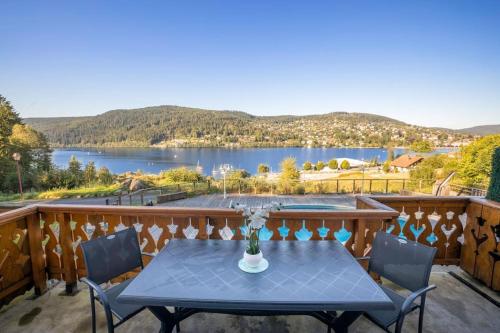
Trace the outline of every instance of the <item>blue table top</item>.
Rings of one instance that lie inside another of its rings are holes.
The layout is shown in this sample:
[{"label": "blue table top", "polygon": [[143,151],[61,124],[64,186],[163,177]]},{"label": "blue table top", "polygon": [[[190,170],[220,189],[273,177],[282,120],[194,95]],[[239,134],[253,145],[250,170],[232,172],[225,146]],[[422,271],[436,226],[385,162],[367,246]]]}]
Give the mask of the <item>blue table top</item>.
[{"label": "blue table top", "polygon": [[242,257],[247,241],[230,240],[171,240],[168,244],[123,291],[118,298],[119,302],[138,304],[146,306],[172,306],[192,308],[228,310],[318,311],[346,310],[357,311],[393,309],[393,303],[389,298],[342,244],[336,241],[260,241],[262,251],[270,266],[266,271],[256,274],[245,273],[238,268],[238,262]]}]

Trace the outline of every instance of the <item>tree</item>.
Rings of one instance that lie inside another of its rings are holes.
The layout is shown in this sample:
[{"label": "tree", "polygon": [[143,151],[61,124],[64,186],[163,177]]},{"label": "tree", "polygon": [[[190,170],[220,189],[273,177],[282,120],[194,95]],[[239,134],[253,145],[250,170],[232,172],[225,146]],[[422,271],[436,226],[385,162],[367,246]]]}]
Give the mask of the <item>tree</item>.
[{"label": "tree", "polygon": [[74,188],[80,186],[83,182],[83,173],[81,167],[81,162],[73,155],[72,155],[69,161],[69,163],[67,171],[68,178],[67,180],[67,184],[68,188]]},{"label": "tree", "polygon": [[389,161],[393,161],[395,157],[394,150],[393,146],[391,145],[390,144],[387,148],[387,160]]},{"label": "tree", "polygon": [[295,158],[289,157],[281,161],[281,173],[279,177],[278,190],[283,193],[288,194],[293,193],[295,189],[298,185],[300,178],[300,173],[296,166],[296,162]]},{"label": "tree", "polygon": [[262,163],[258,165],[258,173],[261,174],[268,173],[270,169],[268,165]]},{"label": "tree", "polygon": [[493,156],[492,169],[491,178],[486,198],[493,201],[500,202],[500,147],[496,147]]},{"label": "tree", "polygon": [[13,127],[16,124],[22,124],[21,118],[19,116],[14,110],[12,106],[8,100],[0,94],[0,157],[8,153],[7,148],[8,150],[9,137],[11,136]]},{"label": "tree", "polygon": [[324,162],[320,161],[319,160],[316,164],[316,170],[320,171],[324,169],[325,165]]},{"label": "tree", "polygon": [[383,166],[383,170],[385,173],[389,173],[390,171],[390,163],[392,163],[388,160],[384,162]]},{"label": "tree", "polygon": [[349,169],[350,168],[350,164],[347,160],[343,160],[341,164],[341,168],[345,170]]},{"label": "tree", "polygon": [[434,183],[436,180],[443,179],[448,176],[451,172],[455,171],[457,166],[456,158],[451,158],[444,154],[440,155],[436,155],[426,158],[410,171],[410,179],[415,183],[423,181],[427,184]]},{"label": "tree", "polygon": [[39,188],[42,176],[46,176],[51,168],[51,159],[50,150],[45,136],[35,130],[29,126],[23,124],[19,116],[14,110],[9,101],[4,97],[0,95],[0,191],[10,192],[11,191],[17,191],[18,184],[16,164],[12,158],[13,153],[18,153],[22,156],[19,164],[21,171],[21,179],[24,188]]},{"label": "tree", "polygon": [[113,183],[113,176],[109,170],[109,169],[103,166],[99,168],[97,172],[97,178],[99,183],[103,185],[109,185]]},{"label": "tree", "polygon": [[431,152],[433,149],[432,144],[428,141],[422,140],[420,141],[416,141],[411,144],[410,149],[415,152],[425,153],[427,152]]},{"label": "tree", "polygon": [[333,159],[328,162],[328,167],[333,170],[338,169],[338,161],[335,159]]},{"label": "tree", "polygon": [[297,180],[300,178],[300,174],[296,166],[296,159],[291,157],[288,157],[281,162],[281,173],[280,178],[286,180]]},{"label": "tree", "polygon": [[88,185],[93,184],[96,180],[97,177],[95,164],[93,161],[89,161],[85,167],[83,172],[84,176],[84,181],[86,185]]},{"label": "tree", "polygon": [[306,161],[303,165],[303,170],[308,171],[312,169],[312,163],[310,161]]},{"label": "tree", "polygon": [[469,145],[462,148],[461,153],[461,158],[458,167],[458,174],[460,178],[466,186],[485,186],[488,184],[492,168],[492,161],[493,153],[496,147],[500,147],[500,134],[492,135],[486,136],[473,142]]}]

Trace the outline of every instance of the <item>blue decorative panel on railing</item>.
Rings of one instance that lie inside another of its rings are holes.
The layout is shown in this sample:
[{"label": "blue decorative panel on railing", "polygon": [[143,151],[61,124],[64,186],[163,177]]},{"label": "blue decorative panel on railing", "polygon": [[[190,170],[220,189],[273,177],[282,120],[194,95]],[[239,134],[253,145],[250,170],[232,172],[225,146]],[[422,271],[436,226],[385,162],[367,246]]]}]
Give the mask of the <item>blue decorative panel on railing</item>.
[{"label": "blue decorative panel on railing", "polygon": [[325,227],[325,222],[323,219],[322,223],[322,227],[321,227],[317,229],[319,236],[323,239],[327,236],[330,229]]},{"label": "blue decorative panel on railing", "polygon": [[307,241],[312,237],[313,233],[306,228],[305,224],[305,220],[303,220],[302,223],[302,228],[298,231],[295,232],[295,237],[300,241]]},{"label": "blue decorative panel on railing", "polygon": [[284,241],[286,237],[288,237],[290,229],[286,226],[286,223],[284,219],[283,218],[283,223],[281,227],[278,228],[279,233],[281,237],[282,237]]},{"label": "blue decorative panel on railing", "polygon": [[420,206],[419,206],[417,211],[414,214],[417,221],[416,227],[415,224],[410,225],[410,230],[413,234],[415,238],[415,240],[417,243],[420,236],[426,228],[426,225],[424,224],[423,223],[420,227],[420,222],[425,212],[421,211]]},{"label": "blue decorative panel on railing", "polygon": [[270,240],[271,239],[273,235],[273,231],[269,230],[266,226],[265,224],[259,231],[258,236],[259,234],[259,240],[266,241]]},{"label": "blue decorative panel on railing", "polygon": [[411,226],[410,224],[410,229],[414,236],[417,243],[420,236],[423,232],[425,229],[425,225],[420,226],[418,229],[416,228],[414,224],[412,224]]},{"label": "blue decorative panel on railing", "polygon": [[401,213],[397,219],[397,221],[400,227],[400,232],[398,236],[398,237],[403,239],[407,239],[407,238],[404,234],[404,228],[408,221],[410,217],[405,211],[403,206]]},{"label": "blue decorative panel on railing", "polygon": [[246,238],[248,235],[248,227],[247,225],[244,225],[240,226],[240,231],[242,235]]},{"label": "blue decorative panel on railing", "polygon": [[441,219],[441,215],[437,214],[438,213],[434,211],[432,214],[428,215],[428,219],[431,225],[431,233],[426,239],[432,246],[438,239],[439,238],[435,235],[434,230],[436,226],[440,220]]},{"label": "blue decorative panel on railing", "polygon": [[334,232],[334,234],[335,238],[345,246],[345,245],[352,235],[352,232],[349,232],[345,227],[345,223],[346,222],[342,221],[342,226],[339,230]]},{"label": "blue decorative panel on railing", "polygon": [[226,240],[230,240],[234,237],[235,233],[235,230],[231,229],[228,225],[228,221],[226,217],[225,224],[225,226],[221,229],[218,230],[221,239]]}]

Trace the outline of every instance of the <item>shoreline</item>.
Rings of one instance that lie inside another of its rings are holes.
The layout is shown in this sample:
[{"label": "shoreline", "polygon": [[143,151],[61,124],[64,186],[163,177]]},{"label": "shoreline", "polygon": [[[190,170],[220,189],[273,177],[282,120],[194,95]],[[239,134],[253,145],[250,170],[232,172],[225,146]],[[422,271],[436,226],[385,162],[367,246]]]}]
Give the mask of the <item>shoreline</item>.
[{"label": "shoreline", "polygon": [[[81,150],[86,149],[128,149],[126,148],[135,149],[225,149],[229,150],[238,149],[280,149],[287,148],[310,149],[329,149],[333,148],[338,149],[390,149],[387,147],[377,147],[355,146],[159,146],[155,145],[145,146],[108,146],[104,145],[97,146],[77,145],[75,146],[50,146],[50,149],[68,150],[75,149]],[[432,150],[449,149],[453,150],[458,149],[461,147],[447,146],[442,147],[436,147]],[[390,147],[390,148],[395,149],[409,150],[410,147],[399,146],[395,147]]]}]

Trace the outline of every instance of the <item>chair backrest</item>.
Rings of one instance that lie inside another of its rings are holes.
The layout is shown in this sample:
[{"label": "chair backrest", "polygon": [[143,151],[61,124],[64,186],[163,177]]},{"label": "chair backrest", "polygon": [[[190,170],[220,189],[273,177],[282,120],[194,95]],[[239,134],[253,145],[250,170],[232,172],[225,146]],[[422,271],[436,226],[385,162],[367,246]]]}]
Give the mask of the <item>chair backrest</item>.
[{"label": "chair backrest", "polygon": [[104,236],[81,243],[81,247],[83,252],[85,264],[87,269],[87,278],[98,284],[106,282],[122,274],[143,266],[141,252],[136,233],[135,228],[130,228],[105,236]]},{"label": "chair backrest", "polygon": [[429,278],[434,257],[436,253],[436,248],[426,246],[420,243],[400,238],[389,234],[385,232],[377,232],[373,244],[371,257],[369,263],[369,270],[374,272],[398,285],[411,291],[415,291],[428,285]]}]

